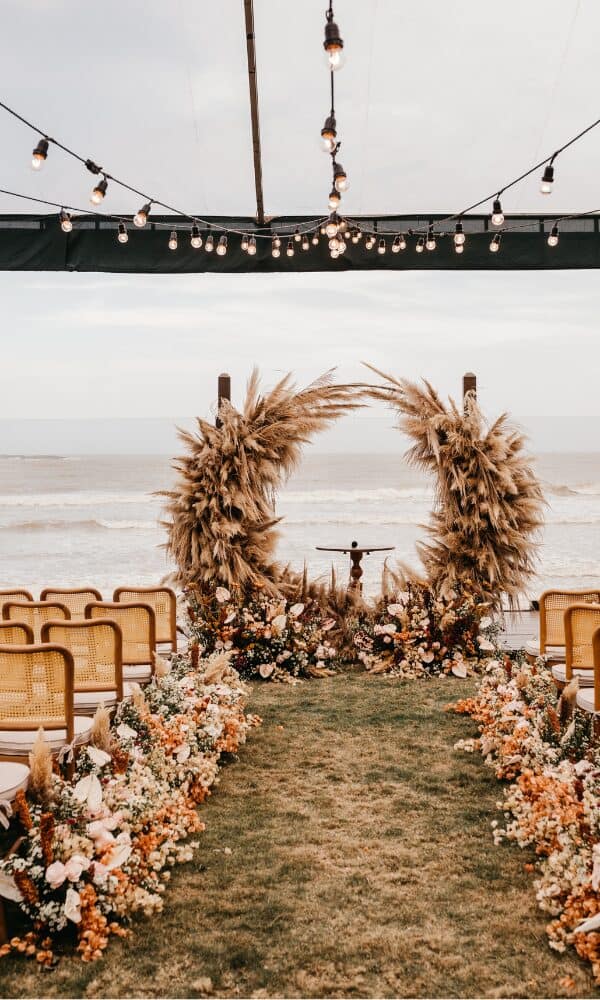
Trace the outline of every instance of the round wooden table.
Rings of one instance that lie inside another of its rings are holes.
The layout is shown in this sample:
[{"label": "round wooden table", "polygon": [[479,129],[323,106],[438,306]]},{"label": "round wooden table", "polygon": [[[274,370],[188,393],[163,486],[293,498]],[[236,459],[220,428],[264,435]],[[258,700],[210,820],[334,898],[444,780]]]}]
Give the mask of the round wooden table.
[{"label": "round wooden table", "polygon": [[382,547],[378,546],[359,547],[357,542],[353,541],[350,547],[330,547],[316,546],[317,551],[321,551],[336,552],[350,555],[350,573],[349,590],[356,590],[360,592],[362,589],[361,578],[363,574],[361,563],[363,555],[368,555],[373,552],[390,551],[394,550],[395,546]]}]

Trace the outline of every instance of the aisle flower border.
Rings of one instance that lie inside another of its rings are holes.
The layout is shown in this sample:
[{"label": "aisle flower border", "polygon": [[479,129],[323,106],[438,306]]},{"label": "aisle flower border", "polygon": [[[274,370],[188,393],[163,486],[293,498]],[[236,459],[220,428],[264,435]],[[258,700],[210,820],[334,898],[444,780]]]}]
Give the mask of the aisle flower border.
[{"label": "aisle flower border", "polygon": [[542,658],[531,664],[520,655],[515,658],[504,657],[491,660],[476,695],[448,707],[455,712],[468,715],[479,724],[480,737],[457,742],[456,749],[481,753],[498,778],[509,783],[498,806],[504,811],[504,826],[493,820],[494,842],[513,841],[523,848],[534,848],[536,863],[526,863],[527,870],[536,871],[535,890],[539,907],[553,918],[547,926],[550,947],[563,953],[571,944],[582,958],[590,962],[595,981],[600,984],[600,748],[595,744],[590,716],[575,707],[577,682],[572,682],[560,695]]}]

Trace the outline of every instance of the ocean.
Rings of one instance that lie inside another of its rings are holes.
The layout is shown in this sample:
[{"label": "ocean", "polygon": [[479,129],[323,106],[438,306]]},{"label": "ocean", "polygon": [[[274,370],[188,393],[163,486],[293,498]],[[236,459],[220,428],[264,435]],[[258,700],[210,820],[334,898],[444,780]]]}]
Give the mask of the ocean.
[{"label": "ocean", "polygon": [[[116,586],[130,584],[148,585],[160,581],[172,568],[162,546],[166,536],[160,524],[162,502],[155,492],[170,488],[175,477],[167,456],[72,456],[0,456],[0,590],[20,586],[38,594],[44,586],[95,585],[107,597]],[[280,493],[277,513],[284,518],[280,527],[279,558],[300,571],[305,561],[312,577],[327,576],[333,563],[342,582],[348,575],[348,556],[316,551],[316,546],[349,546],[355,539],[360,546],[394,546],[392,553],[373,553],[363,560],[365,591],[376,592],[385,558],[418,566],[414,543],[422,537],[431,506],[431,484],[407,465],[399,455],[308,454],[299,470]],[[528,591],[532,597],[548,586],[582,587],[600,583],[600,454],[543,454],[535,461],[548,504],[538,575]]]}]

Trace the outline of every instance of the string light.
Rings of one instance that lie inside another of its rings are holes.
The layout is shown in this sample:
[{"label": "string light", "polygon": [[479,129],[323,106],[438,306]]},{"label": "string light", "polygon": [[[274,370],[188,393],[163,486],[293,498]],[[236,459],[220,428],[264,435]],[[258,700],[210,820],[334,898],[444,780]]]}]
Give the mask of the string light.
[{"label": "string light", "polygon": [[60,217],[60,225],[63,232],[68,233],[72,232],[73,226],[70,213],[61,208]]},{"label": "string light", "polygon": [[336,213],[332,213],[329,218],[325,226],[325,234],[330,238],[337,235],[339,228],[339,219]]},{"label": "string light", "polygon": [[245,234],[242,235],[241,243],[241,247],[242,251],[246,252],[248,249],[248,236]]},{"label": "string light", "polygon": [[425,242],[423,237],[420,237],[417,243],[415,248],[417,253],[422,253],[424,250],[424,242]]},{"label": "string light", "polygon": [[341,200],[341,196],[334,186],[331,191],[328,198],[328,207],[330,211],[335,211],[339,205]]},{"label": "string light", "polygon": [[41,138],[32,152],[32,158],[31,165],[34,170],[40,170],[46,159],[47,159],[49,144],[48,138]]},{"label": "string light", "polygon": [[214,249],[214,240],[213,233],[209,232],[206,239],[205,244],[205,250],[208,252],[212,252]]},{"label": "string light", "polygon": [[118,232],[117,239],[120,244],[127,244],[129,238],[127,230],[125,223],[121,221],[118,226]]},{"label": "string light", "polygon": [[328,242],[328,246],[330,250],[339,250],[340,241],[337,236],[333,236]]},{"label": "string light", "polygon": [[457,222],[455,227],[454,240],[455,247],[457,246],[464,245],[466,239],[465,235],[463,231],[463,226],[461,222]]},{"label": "string light", "polygon": [[428,234],[426,239],[425,246],[428,251],[432,251],[436,249],[436,241],[432,226],[430,225],[428,229]]},{"label": "string light", "polygon": [[133,219],[134,225],[139,228],[144,228],[147,222],[147,218],[151,210],[151,202],[146,202],[142,207],[136,214]]},{"label": "string light", "polygon": [[338,254],[342,254],[346,252],[347,247],[346,243],[344,239],[340,239],[339,241],[338,250]]},{"label": "string light", "polygon": [[177,233],[174,229],[170,234],[168,245],[169,250],[173,251],[177,250],[178,244],[178,237]]},{"label": "string light", "polygon": [[555,223],[552,227],[551,231],[547,239],[547,242],[550,247],[554,247],[558,245],[559,239],[559,232],[558,225]]},{"label": "string light", "polygon": [[396,253],[400,252],[401,247],[400,246],[400,237],[397,235],[394,239],[392,245],[392,253]]},{"label": "string light", "polygon": [[291,238],[288,242],[286,250],[286,254],[289,258],[293,257],[295,252],[294,248],[294,244]]},{"label": "string light", "polygon": [[498,227],[503,225],[505,218],[502,208],[501,202],[498,196],[493,203],[493,208],[491,217],[491,221],[494,226]]},{"label": "string light", "polygon": [[105,196],[108,184],[107,180],[104,176],[94,187],[90,199],[91,203],[98,206],[103,200]]},{"label": "string light", "polygon": [[500,249],[501,238],[501,234],[497,232],[494,236],[489,246],[489,250],[493,253],[497,253]]},{"label": "string light", "polygon": [[336,138],[337,136],[335,116],[332,112],[326,119],[320,134],[321,136],[321,146],[324,152],[330,154],[334,153],[336,145]]},{"label": "string light", "polygon": [[256,255],[257,247],[256,238],[252,235],[248,241],[248,255],[252,256]]},{"label": "string light", "polygon": [[219,239],[219,241],[216,250],[217,255],[222,256],[226,255],[227,249],[227,237],[224,233]]},{"label": "string light", "polygon": [[308,251],[310,247],[310,243],[307,234],[305,234],[302,239],[302,250],[304,251]]},{"label": "string light", "polygon": [[377,251],[379,255],[384,255],[386,252],[386,240],[383,238],[381,238],[378,245]]},{"label": "string light", "polygon": [[312,237],[311,242],[313,246],[318,246],[319,244],[319,237],[318,232],[315,231]]},{"label": "string light", "polygon": [[541,181],[540,192],[543,194],[550,194],[552,191],[554,180],[554,168],[551,162],[550,164],[546,165]]},{"label": "string light", "polygon": [[296,242],[300,242],[301,240],[301,235],[298,227],[297,226],[294,232],[294,241]]},{"label": "string light", "polygon": [[325,36],[323,45],[325,50],[327,65],[331,72],[339,70],[344,65],[344,54],[343,52],[344,44],[337,25],[333,18],[333,11],[331,2],[329,8],[326,14]]},{"label": "string light", "polygon": [[374,247],[376,240],[375,236],[373,234],[369,234],[365,242],[365,247],[368,252]]},{"label": "string light", "polygon": [[454,248],[456,253],[460,255],[464,253],[464,244],[455,244]]},{"label": "string light", "polygon": [[277,237],[272,238],[272,250],[271,250],[273,258],[279,258],[281,253],[280,247],[281,245],[281,240]]},{"label": "string light", "polygon": [[341,164],[334,162],[334,187],[338,193],[342,193],[348,190],[349,184],[346,173]]},{"label": "string light", "polygon": [[192,248],[196,249],[200,249],[202,245],[202,238],[198,226],[195,224],[193,224],[191,230],[191,236],[190,241]]}]

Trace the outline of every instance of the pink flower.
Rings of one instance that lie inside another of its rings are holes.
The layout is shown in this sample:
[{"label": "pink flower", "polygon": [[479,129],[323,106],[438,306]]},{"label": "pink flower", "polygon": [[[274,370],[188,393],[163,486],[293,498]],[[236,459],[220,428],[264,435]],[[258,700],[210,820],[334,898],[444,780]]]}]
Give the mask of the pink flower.
[{"label": "pink flower", "polygon": [[78,881],[83,871],[86,871],[90,865],[89,859],[75,853],[65,864],[64,867],[65,874],[67,879],[72,882]]},{"label": "pink flower", "polygon": [[47,881],[50,885],[52,889],[57,889],[62,885],[67,877],[67,874],[65,866],[62,862],[56,861],[47,867],[45,875]]},{"label": "pink flower", "polygon": [[218,603],[223,604],[230,600],[231,596],[229,590],[223,587],[217,587],[215,593],[215,597]]}]

